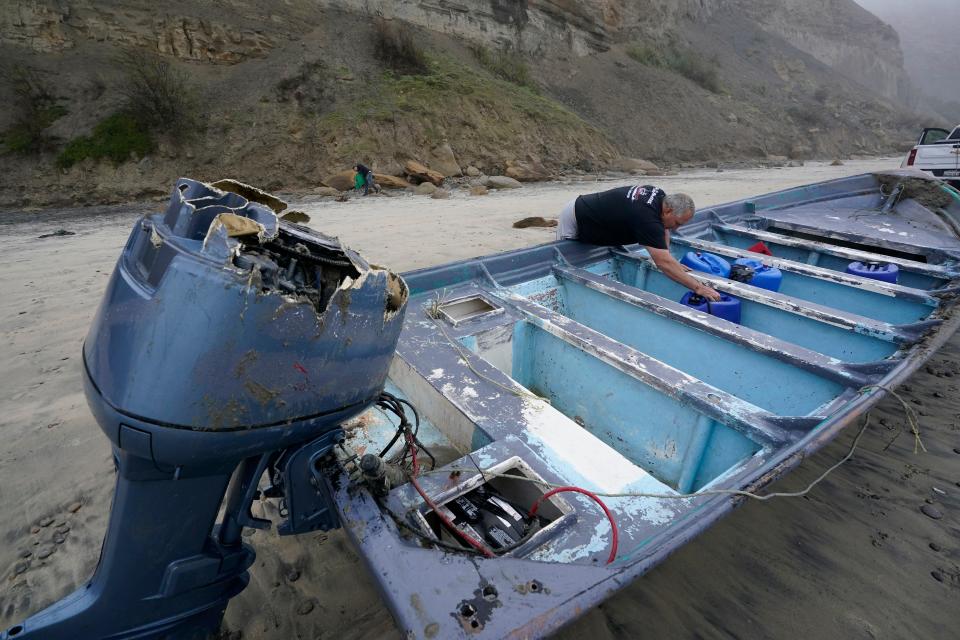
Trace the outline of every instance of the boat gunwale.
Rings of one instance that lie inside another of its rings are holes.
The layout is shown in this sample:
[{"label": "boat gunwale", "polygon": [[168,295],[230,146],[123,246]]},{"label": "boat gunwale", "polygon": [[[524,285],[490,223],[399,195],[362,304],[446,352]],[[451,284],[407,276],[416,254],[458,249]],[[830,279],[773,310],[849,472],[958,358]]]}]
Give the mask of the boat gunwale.
[{"label": "boat gunwale", "polygon": [[[811,251],[853,261],[868,262],[885,262],[897,265],[900,270],[914,273],[949,282],[960,277],[960,270],[935,263],[926,263],[896,256],[875,253],[812,240],[798,238],[766,230],[751,228],[733,223],[719,222],[712,225],[716,231],[753,239]],[[766,254],[755,254],[767,258]],[[749,253],[754,253],[744,249]]]}]

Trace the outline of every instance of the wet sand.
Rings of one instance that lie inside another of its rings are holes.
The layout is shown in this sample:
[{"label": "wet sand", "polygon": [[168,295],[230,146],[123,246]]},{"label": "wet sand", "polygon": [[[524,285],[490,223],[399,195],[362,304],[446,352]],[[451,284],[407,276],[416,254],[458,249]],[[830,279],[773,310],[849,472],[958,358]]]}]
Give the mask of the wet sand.
[{"label": "wet sand", "polygon": [[[803,498],[747,504],[644,577],[558,634],[563,638],[865,638],[950,638],[960,634],[960,340],[956,338],[900,390],[919,412],[926,453],[913,454],[913,438],[904,432],[884,451],[904,422],[902,408],[891,398],[880,404],[854,458]],[[160,208],[160,203],[138,206],[0,214],[0,244],[4,257],[0,287],[0,389],[0,628],[7,627],[80,586],[95,568],[114,486],[109,444],[90,416],[81,389],[80,347],[115,261],[138,214]],[[532,215],[552,216],[575,194],[613,185],[550,183],[475,198],[458,191],[450,201],[403,195],[335,203],[305,196],[292,202],[311,216],[311,226],[339,237],[375,262],[406,270],[551,240],[553,229],[512,229],[513,221]],[[340,532],[285,538],[259,531],[248,538],[259,552],[249,588],[229,605],[225,625],[248,639],[400,637],[358,557]],[[806,183],[899,165],[896,159],[777,170],[700,171],[644,180],[689,193],[703,206]],[[776,485],[779,490],[799,489],[846,453],[854,434],[850,430]],[[931,499],[943,518],[935,520],[919,511]],[[62,227],[76,235],[38,239]]]}]

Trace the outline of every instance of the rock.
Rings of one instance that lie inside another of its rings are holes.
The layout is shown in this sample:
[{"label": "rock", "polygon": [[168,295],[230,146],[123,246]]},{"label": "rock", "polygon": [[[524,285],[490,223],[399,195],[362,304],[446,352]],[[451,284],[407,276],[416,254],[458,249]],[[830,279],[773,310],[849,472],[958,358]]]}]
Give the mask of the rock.
[{"label": "rock", "polygon": [[459,176],[463,175],[454,153],[449,144],[445,142],[432,150],[431,155],[432,155],[431,168],[434,170],[447,176]]},{"label": "rock", "polygon": [[335,197],[339,195],[340,191],[335,188],[327,186],[322,186],[314,189],[313,194],[325,197]]},{"label": "rock", "polygon": [[656,172],[660,171],[660,167],[649,161],[641,159],[623,157],[615,160],[611,163],[610,168],[634,174],[642,175],[650,171]]},{"label": "rock", "polygon": [[335,189],[339,192],[352,190],[354,186],[354,178],[355,172],[352,170],[347,170],[328,176],[322,180],[322,185]]},{"label": "rock", "polygon": [[70,527],[68,524],[64,524],[57,527],[57,532],[64,535],[70,531]]},{"label": "rock", "polygon": [[384,188],[391,189],[404,189],[411,186],[410,183],[402,178],[386,174],[379,174],[375,172],[374,177],[377,184]]},{"label": "rock", "polygon": [[842,166],[844,165],[843,161],[842,161],[838,159],[834,159],[830,164],[830,166]]},{"label": "rock", "polygon": [[477,168],[471,165],[467,167],[466,171],[466,175],[472,177],[477,177],[481,175],[481,171]]},{"label": "rock", "polygon": [[545,227],[556,227],[558,223],[557,219],[547,219],[537,216],[524,218],[513,223],[513,228]]},{"label": "rock", "polygon": [[300,615],[307,615],[313,611],[315,606],[312,601],[307,600],[299,604],[297,608],[297,613]]},{"label": "rock", "polygon": [[399,163],[393,160],[389,160],[384,162],[378,162],[375,167],[372,167],[376,176],[385,175],[402,178],[405,174],[403,166]]},{"label": "rock", "polygon": [[32,535],[33,534],[39,533],[41,529],[41,527],[37,525],[33,525],[35,526],[32,526],[30,531]]},{"label": "rock", "polygon": [[19,552],[19,557],[23,559],[26,559],[31,557],[32,555],[32,551],[28,549],[24,549]]},{"label": "rock", "polygon": [[414,193],[418,195],[430,195],[437,191],[437,186],[430,182],[424,182],[414,187]]},{"label": "rock", "polygon": [[44,517],[38,523],[40,527],[44,527],[44,528],[49,526],[53,523],[54,519],[55,518],[49,517]]},{"label": "rock", "polygon": [[782,164],[786,164],[789,160],[788,156],[776,155],[768,155],[766,159],[770,163]]},{"label": "rock", "polygon": [[19,575],[25,573],[29,566],[29,564],[25,562],[19,562],[15,564],[13,571],[14,575]]},{"label": "rock", "polygon": [[300,572],[296,570],[291,570],[287,575],[287,580],[290,582],[296,582],[300,577]]},{"label": "rock", "polygon": [[550,174],[543,165],[535,161],[508,161],[505,175],[522,182],[529,182],[544,181],[550,179]]},{"label": "rock", "polygon": [[451,194],[448,190],[442,189],[436,189],[431,196],[432,199],[449,199]]},{"label": "rock", "polygon": [[40,549],[37,553],[37,557],[40,559],[45,559],[51,555],[55,551],[55,547],[50,546]]},{"label": "rock", "polygon": [[75,513],[80,510],[82,506],[82,502],[75,502],[70,504],[67,508],[67,510],[71,513]]},{"label": "rock", "polygon": [[507,176],[488,176],[484,183],[484,186],[494,189],[510,189],[523,187],[519,181]]},{"label": "rock", "polygon": [[290,211],[282,216],[281,219],[282,220],[289,222],[301,224],[305,224],[310,222],[310,216],[302,211]]},{"label": "rock", "polygon": [[65,542],[66,536],[59,532],[55,532],[52,537],[52,542],[57,545],[61,544]]},{"label": "rock", "polygon": [[405,172],[414,180],[418,182],[429,182],[437,186],[441,185],[445,176],[439,172],[428,168],[422,164],[413,160],[408,160],[404,166]]},{"label": "rock", "polygon": [[943,517],[943,513],[933,505],[925,504],[920,507],[920,511],[929,517],[933,519],[938,520]]},{"label": "rock", "polygon": [[75,235],[75,232],[70,231],[63,229],[58,229],[56,231],[38,236],[39,239],[54,237],[58,237],[69,236]]},{"label": "rock", "polygon": [[469,191],[471,195],[478,196],[486,195],[490,192],[487,187],[482,185],[478,185],[470,187]]},{"label": "rock", "polygon": [[739,121],[738,117],[735,114],[731,113],[726,116],[727,121],[730,123],[738,123]]},{"label": "rock", "polygon": [[929,542],[929,548],[934,551],[936,552],[940,552],[941,550],[941,546],[935,542],[931,542],[930,544]]},{"label": "rock", "polygon": [[935,570],[931,572],[931,576],[936,580],[939,582],[944,582],[944,577],[942,572],[938,570]]}]

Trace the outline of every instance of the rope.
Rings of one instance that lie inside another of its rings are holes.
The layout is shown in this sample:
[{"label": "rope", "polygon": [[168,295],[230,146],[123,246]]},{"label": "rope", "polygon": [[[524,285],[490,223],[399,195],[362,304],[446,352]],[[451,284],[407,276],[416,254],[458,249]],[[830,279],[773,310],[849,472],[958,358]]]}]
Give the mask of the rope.
[{"label": "rope", "polygon": [[[460,356],[469,370],[479,378],[513,395],[523,398],[525,397],[549,403],[549,400],[541,397],[531,392],[522,386],[519,388],[510,387],[499,382],[482,373],[474,367],[466,351],[462,345],[448,334],[440,319],[435,314],[437,313],[432,310],[427,314],[439,329],[444,337]],[[438,308],[442,301],[436,301],[434,306]]]},{"label": "rope", "polygon": [[[914,410],[898,393],[883,385],[879,384],[871,384],[863,387],[857,391],[861,394],[872,388],[880,389],[890,394],[901,403],[911,431],[914,436],[914,454],[919,453],[920,449],[926,454],[927,450],[922,441],[919,429],[919,421]],[[883,449],[884,452],[889,449],[903,431],[902,425],[893,438]]]}]

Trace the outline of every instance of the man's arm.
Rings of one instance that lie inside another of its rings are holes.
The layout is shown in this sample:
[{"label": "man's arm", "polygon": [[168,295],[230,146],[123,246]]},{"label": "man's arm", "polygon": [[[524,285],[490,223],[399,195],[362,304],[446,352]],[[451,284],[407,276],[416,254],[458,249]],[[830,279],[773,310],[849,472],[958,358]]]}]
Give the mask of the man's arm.
[{"label": "man's arm", "polygon": [[674,258],[668,250],[649,247],[645,247],[656,265],[663,273],[676,282],[686,287],[697,294],[715,302],[720,300],[720,294],[712,288],[703,284],[687,273],[687,269]]}]

